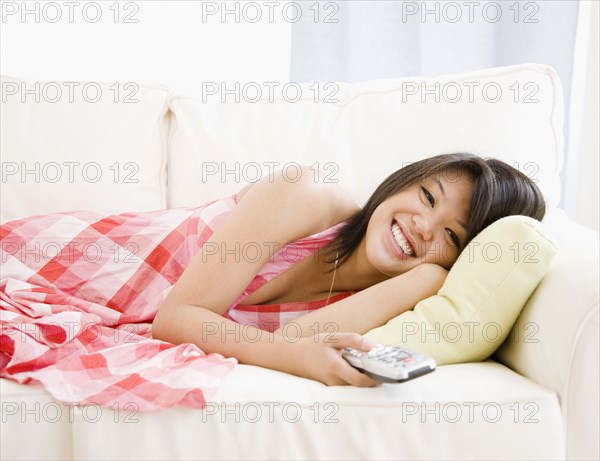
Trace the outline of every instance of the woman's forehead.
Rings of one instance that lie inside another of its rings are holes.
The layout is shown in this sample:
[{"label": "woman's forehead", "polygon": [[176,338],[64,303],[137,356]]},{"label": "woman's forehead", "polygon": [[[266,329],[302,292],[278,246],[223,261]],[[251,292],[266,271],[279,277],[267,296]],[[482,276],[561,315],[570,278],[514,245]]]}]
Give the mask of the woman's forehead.
[{"label": "woman's forehead", "polygon": [[473,175],[468,171],[462,169],[452,168],[433,173],[425,177],[423,181],[429,181],[440,182],[444,184],[451,184],[462,183],[466,182],[473,183],[474,181]]}]

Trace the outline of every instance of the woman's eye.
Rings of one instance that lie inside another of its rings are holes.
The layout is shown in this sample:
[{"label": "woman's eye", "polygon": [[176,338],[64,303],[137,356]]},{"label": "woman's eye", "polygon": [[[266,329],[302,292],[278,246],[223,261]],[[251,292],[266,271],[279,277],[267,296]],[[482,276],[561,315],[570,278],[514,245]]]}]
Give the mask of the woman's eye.
[{"label": "woman's eye", "polygon": [[435,203],[435,200],[432,195],[426,188],[422,187],[421,188],[427,200],[430,204],[433,207]]},{"label": "woman's eye", "polygon": [[459,240],[456,234],[450,229],[446,229],[446,231],[449,235],[454,245],[458,248],[460,248],[460,245]]}]

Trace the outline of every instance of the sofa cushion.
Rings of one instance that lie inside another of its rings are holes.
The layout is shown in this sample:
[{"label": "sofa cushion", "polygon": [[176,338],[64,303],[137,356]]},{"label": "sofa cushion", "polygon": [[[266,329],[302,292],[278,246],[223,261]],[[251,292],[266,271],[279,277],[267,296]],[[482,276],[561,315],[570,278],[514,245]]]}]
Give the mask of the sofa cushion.
[{"label": "sofa cushion", "polygon": [[192,206],[236,192],[245,184],[280,169],[277,173],[295,181],[297,170],[294,162],[315,166],[313,181],[341,182],[361,205],[389,174],[408,163],[433,155],[454,151],[465,151],[506,161],[537,181],[550,207],[558,203],[560,192],[559,173],[562,161],[562,94],[558,77],[550,66],[526,64],[470,72],[433,78],[415,77],[359,83],[297,84],[298,91],[263,91],[263,98],[254,103],[249,89],[228,87],[233,93],[220,92],[201,99],[176,97],[170,102],[174,118],[171,131],[168,198],[168,207]]},{"label": "sofa cushion", "polygon": [[25,82],[5,75],[1,79],[3,100],[1,106],[2,134],[0,138],[0,149],[2,153],[2,193],[0,198],[1,220],[5,221],[26,216],[81,209],[118,212],[129,211],[147,211],[165,207],[166,169],[166,143],[169,126],[168,101],[169,89],[132,84],[85,82]]},{"label": "sofa cushion", "polygon": [[[564,457],[561,416],[556,394],[492,361],[442,367],[427,376],[401,384],[383,384],[374,388],[360,388],[349,386],[326,386],[318,382],[255,366],[240,364],[228,376],[215,396],[202,411],[176,407],[158,412],[140,412],[132,405],[108,408],[91,405],[79,408],[56,403],[46,404],[47,399],[22,391],[26,386],[1,380],[4,400],[10,402],[2,424],[2,454],[3,460],[20,458],[23,441],[43,437],[44,426],[35,421],[36,404],[46,405],[38,413],[56,425],[70,422],[72,434],[72,459],[85,460],[194,459],[201,460],[251,459],[256,460],[301,459],[490,459],[493,446],[493,459],[560,459]],[[69,437],[50,440],[48,444],[30,443],[27,448],[28,459],[49,459],[62,453],[60,446],[70,443]],[[498,440],[511,440],[498,445]]]},{"label": "sofa cushion", "polygon": [[434,358],[439,365],[482,360],[490,356],[505,340],[526,302],[546,273],[557,249],[540,222],[526,216],[510,216],[501,219],[486,228],[470,242],[450,271],[438,294],[421,301],[411,310],[403,313],[385,324],[366,333],[366,337],[380,343],[404,346],[424,353]]}]

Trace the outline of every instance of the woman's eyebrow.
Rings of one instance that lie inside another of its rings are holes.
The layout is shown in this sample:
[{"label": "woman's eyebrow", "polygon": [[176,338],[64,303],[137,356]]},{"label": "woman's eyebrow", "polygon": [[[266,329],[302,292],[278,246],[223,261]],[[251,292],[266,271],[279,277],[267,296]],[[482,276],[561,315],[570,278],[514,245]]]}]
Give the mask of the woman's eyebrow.
[{"label": "woman's eyebrow", "polygon": [[435,181],[439,188],[442,195],[443,196],[445,197],[445,191],[443,186],[441,182],[438,178],[435,177],[431,178]]}]

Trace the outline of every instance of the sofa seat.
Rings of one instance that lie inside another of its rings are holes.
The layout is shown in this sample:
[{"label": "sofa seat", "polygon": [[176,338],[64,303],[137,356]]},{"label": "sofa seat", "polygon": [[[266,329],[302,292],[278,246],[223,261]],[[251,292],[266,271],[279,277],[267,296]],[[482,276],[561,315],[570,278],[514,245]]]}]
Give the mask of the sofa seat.
[{"label": "sofa seat", "polygon": [[317,382],[250,365],[238,365],[225,379],[223,385],[202,411],[176,407],[162,412],[140,413],[133,408],[69,407],[55,401],[43,388],[2,380],[2,440],[22,440],[23,444],[4,444],[2,459],[76,459],[80,460],[137,459],[489,459],[564,459],[563,432],[560,407],[556,394],[492,360],[484,362],[442,366],[433,373],[416,380],[400,384],[383,384],[374,389],[339,386],[329,387]]}]

